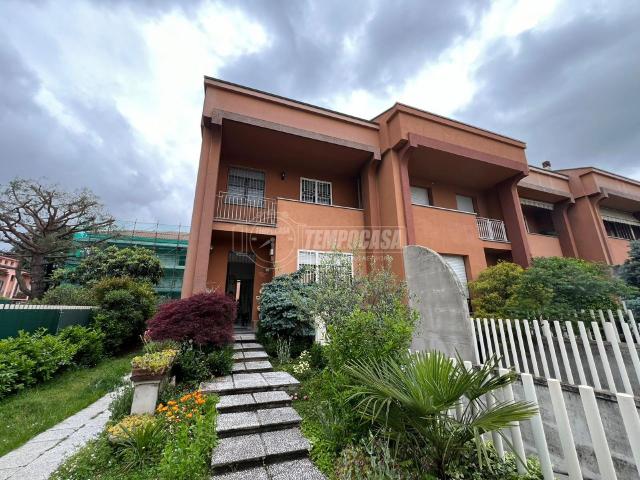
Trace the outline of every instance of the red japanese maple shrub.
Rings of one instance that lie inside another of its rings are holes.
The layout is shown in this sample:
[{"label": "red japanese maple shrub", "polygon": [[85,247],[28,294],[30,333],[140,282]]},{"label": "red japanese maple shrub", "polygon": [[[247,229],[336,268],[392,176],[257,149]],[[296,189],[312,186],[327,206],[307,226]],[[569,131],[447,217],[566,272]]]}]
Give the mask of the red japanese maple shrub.
[{"label": "red japanese maple shrub", "polygon": [[173,340],[181,342],[190,341],[199,346],[222,346],[233,342],[233,326],[236,316],[236,303],[231,297],[216,293],[202,293],[183,299],[169,302],[161,306],[155,316],[147,322],[148,330],[146,334],[154,341]]}]

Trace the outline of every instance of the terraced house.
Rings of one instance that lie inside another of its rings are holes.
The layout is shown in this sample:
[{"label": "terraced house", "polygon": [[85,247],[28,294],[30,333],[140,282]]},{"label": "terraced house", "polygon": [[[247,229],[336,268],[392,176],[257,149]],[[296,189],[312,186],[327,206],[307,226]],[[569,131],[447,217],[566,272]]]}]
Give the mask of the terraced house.
[{"label": "terraced house", "polygon": [[257,322],[257,300],[261,285],[277,274],[292,272],[305,265],[312,270],[329,251],[342,250],[346,262],[352,262],[349,253],[356,246],[368,252],[395,255],[394,270],[403,276],[401,248],[406,245],[421,245],[439,252],[451,266],[464,285],[488,266],[505,259],[526,266],[535,256],[573,256],[614,265],[624,262],[630,240],[640,237],[640,182],[591,167],[555,171],[527,165],[524,142],[398,103],[369,121],[209,77],[206,78],[202,121],[202,143],[182,297],[206,290],[224,291],[239,299],[241,322]]}]

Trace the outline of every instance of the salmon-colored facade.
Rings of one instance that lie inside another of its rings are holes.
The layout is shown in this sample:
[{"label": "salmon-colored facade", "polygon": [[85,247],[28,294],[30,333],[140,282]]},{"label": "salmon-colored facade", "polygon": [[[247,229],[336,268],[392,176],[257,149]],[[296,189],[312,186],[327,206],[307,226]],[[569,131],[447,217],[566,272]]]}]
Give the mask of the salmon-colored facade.
[{"label": "salmon-colored facade", "polygon": [[640,183],[592,168],[555,171],[528,166],[523,142],[400,104],[393,107],[369,121],[207,77],[202,118],[202,144],[193,210],[191,235],[182,293],[183,297],[209,289],[233,295],[240,301],[242,323],[257,323],[257,299],[261,285],[278,274],[296,271],[302,265],[312,268],[320,263],[324,252],[362,250],[370,254],[388,254],[395,257],[394,269],[402,277],[401,247],[412,244],[426,246],[442,254],[464,283],[500,260],[511,260],[525,266],[536,256],[574,256],[615,265],[625,261],[630,238],[640,237]]}]

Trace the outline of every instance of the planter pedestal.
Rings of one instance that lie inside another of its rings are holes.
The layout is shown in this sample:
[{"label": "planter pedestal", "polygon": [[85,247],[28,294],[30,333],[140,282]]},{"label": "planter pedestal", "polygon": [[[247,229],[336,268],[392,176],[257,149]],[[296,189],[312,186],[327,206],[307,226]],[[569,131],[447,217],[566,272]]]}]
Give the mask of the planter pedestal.
[{"label": "planter pedestal", "polygon": [[161,379],[152,379],[154,380],[134,381],[134,392],[131,410],[131,414],[154,414],[156,406]]}]

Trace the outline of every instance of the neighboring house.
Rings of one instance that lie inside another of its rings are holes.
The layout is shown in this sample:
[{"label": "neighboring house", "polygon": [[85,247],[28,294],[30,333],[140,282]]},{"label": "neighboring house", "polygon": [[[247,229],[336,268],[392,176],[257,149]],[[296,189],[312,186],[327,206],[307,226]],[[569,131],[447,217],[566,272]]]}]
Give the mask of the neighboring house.
[{"label": "neighboring house", "polygon": [[[0,256],[0,297],[18,301],[27,301],[27,296],[21,292],[16,277],[16,267],[18,263],[17,260],[9,256]],[[22,272],[22,276],[28,289],[30,286],[30,274],[27,272]]]},{"label": "neighboring house", "polygon": [[[119,223],[116,229],[105,233],[84,233],[76,235],[75,240],[81,244],[85,242],[89,245],[95,245],[98,241],[100,246],[114,245],[120,248],[138,246],[147,248],[154,251],[162,264],[163,276],[159,283],[155,288],[157,295],[168,298],[180,298],[182,287],[189,237],[188,227],[168,226],[159,226],[155,224],[132,223],[127,225]],[[78,249],[74,258],[69,260],[70,265],[76,264],[84,254],[84,250]]]},{"label": "neighboring house", "polygon": [[207,77],[202,122],[202,143],[191,228],[191,243],[188,253],[182,297],[206,290],[224,291],[240,300],[240,318],[257,322],[257,299],[261,285],[277,274],[291,272],[304,265],[314,268],[331,249],[350,251],[355,242],[367,252],[389,254],[396,258],[394,270],[403,277],[401,247],[412,244],[426,246],[441,254],[464,283],[501,259],[527,266],[534,256],[575,256],[617,265],[627,256],[628,240],[639,237],[640,183],[593,168],[556,171],[528,166],[523,142],[398,103],[370,121]]}]

